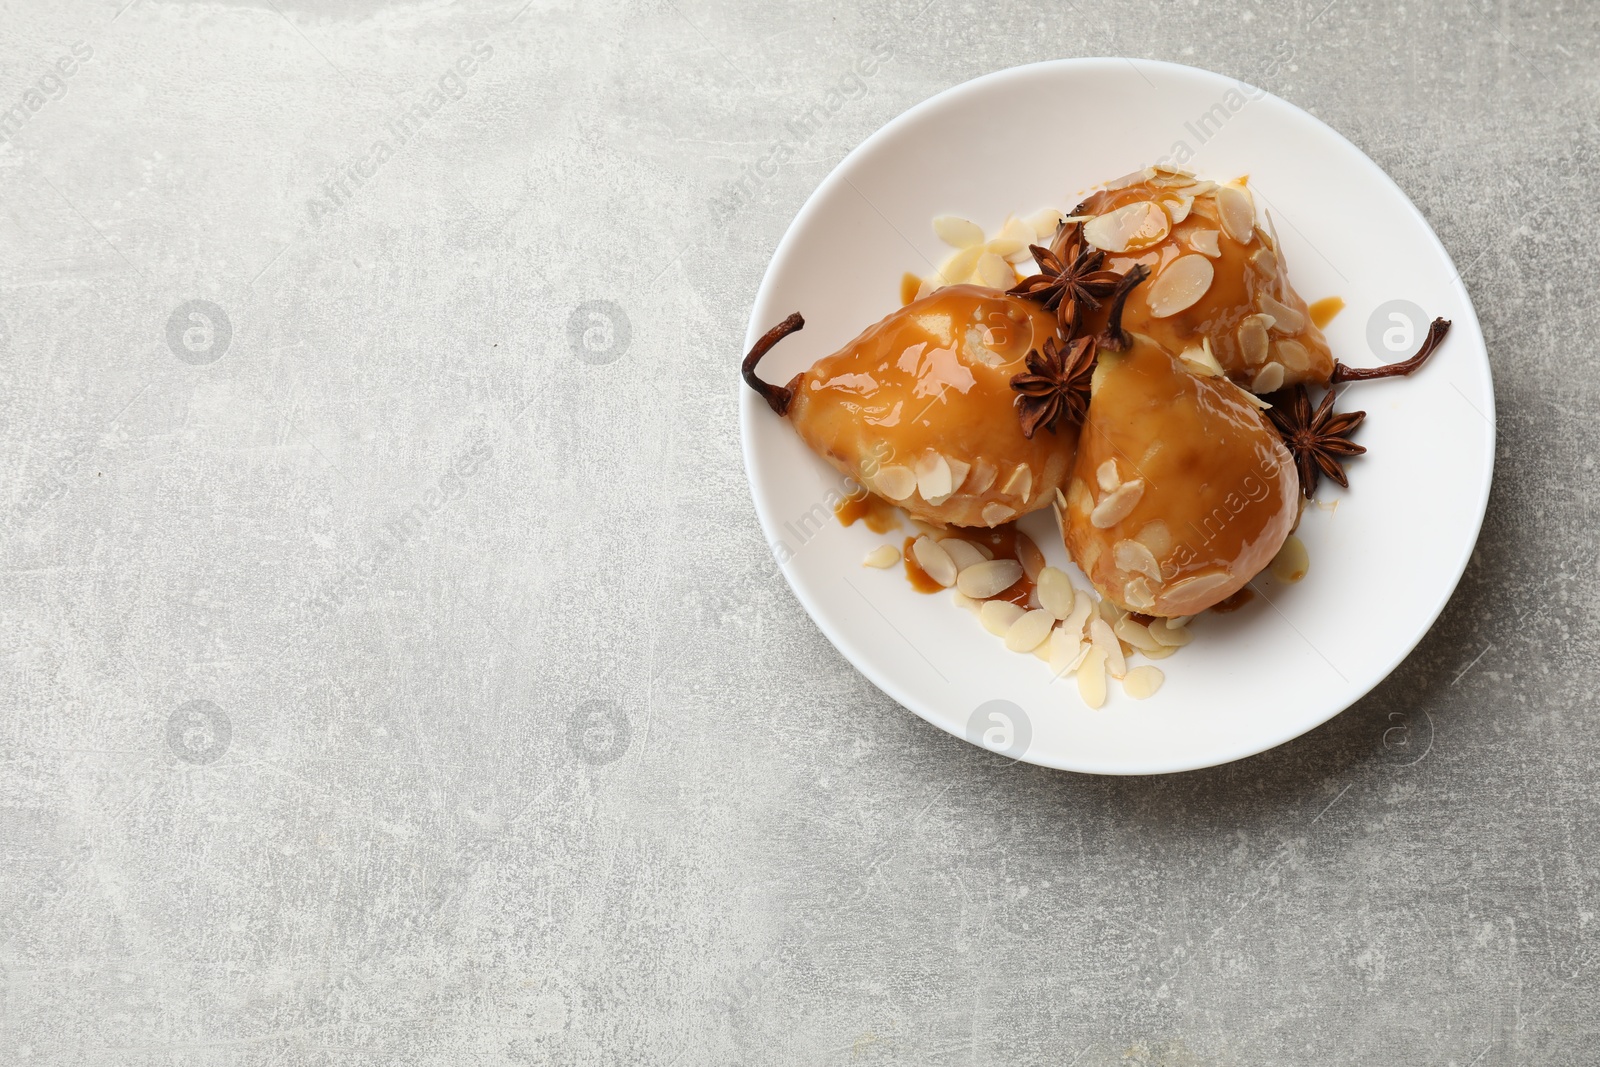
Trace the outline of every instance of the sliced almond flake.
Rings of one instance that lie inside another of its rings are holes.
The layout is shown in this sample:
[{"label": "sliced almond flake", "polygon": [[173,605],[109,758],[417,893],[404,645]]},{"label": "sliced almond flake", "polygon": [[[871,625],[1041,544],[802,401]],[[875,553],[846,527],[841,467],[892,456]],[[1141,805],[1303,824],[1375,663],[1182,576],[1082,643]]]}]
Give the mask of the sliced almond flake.
[{"label": "sliced almond flake", "polygon": [[1147,547],[1158,558],[1164,556],[1171,550],[1172,542],[1170,531],[1165,522],[1161,520],[1153,520],[1140,529],[1135,538]]},{"label": "sliced almond flake", "polygon": [[1161,646],[1161,648],[1141,653],[1146,658],[1154,660],[1158,660],[1168,658],[1178,650],[1176,646]]},{"label": "sliced almond flake", "polygon": [[1116,603],[1109,598],[1102,598],[1096,603],[1097,615],[1109,624],[1113,624],[1123,616],[1124,612]]},{"label": "sliced almond flake", "polygon": [[1154,170],[1149,168],[1142,168],[1106,183],[1102,188],[1107,191],[1115,191],[1148,181],[1155,176]]},{"label": "sliced almond flake", "polygon": [[1035,242],[1035,235],[1032,225],[1022,220],[1010,215],[997,235],[988,242],[987,247],[989,252],[1009,260],[1015,257],[1028,258],[1028,245]]},{"label": "sliced almond flake", "polygon": [[1143,576],[1138,576],[1129,580],[1124,584],[1123,595],[1125,601],[1133,608],[1140,611],[1148,611],[1154,607],[1154,597],[1150,587],[1151,579]]},{"label": "sliced almond flake", "polygon": [[1047,640],[1038,645],[1033,651],[1032,655],[1043,662],[1049,663],[1050,655],[1051,642]]},{"label": "sliced almond flake", "polygon": [[978,563],[984,562],[986,558],[974,544],[960,538],[949,538],[940,540],[939,544],[945,550],[957,567],[958,572]]},{"label": "sliced almond flake", "polygon": [[1050,507],[1057,526],[1058,533],[1064,545],[1067,539],[1067,521],[1065,513],[1062,507],[1058,501],[1052,501]]},{"label": "sliced almond flake", "polygon": [[984,251],[973,268],[972,278],[977,284],[1002,291],[1010,288],[1016,284],[1015,273],[1005,259],[991,251]]},{"label": "sliced almond flake", "polygon": [[1297,536],[1289,535],[1270,565],[1274,578],[1287,584],[1298,582],[1305,577],[1309,569],[1309,555],[1303,542]]},{"label": "sliced almond flake", "polygon": [[1124,693],[1133,698],[1143,700],[1155,694],[1164,682],[1164,674],[1159,668],[1144,665],[1129,670],[1123,680]]},{"label": "sliced almond flake", "polygon": [[935,274],[922,279],[914,299],[919,300],[934,293],[941,283]]},{"label": "sliced almond flake", "polygon": [[1157,243],[1166,237],[1170,229],[1170,218],[1160,205],[1149,201],[1137,201],[1094,218],[1084,224],[1083,235],[1086,242],[1095,247],[1109,252],[1118,253],[1145,248]]},{"label": "sliced almond flake", "polygon": [[985,560],[991,560],[995,558],[993,551],[986,545],[979,541],[970,542]]},{"label": "sliced almond flake", "polygon": [[1182,628],[1186,627],[1193,617],[1192,615],[1183,615],[1181,616],[1174,616],[1166,618],[1167,624],[1172,628]]},{"label": "sliced almond flake", "polygon": [[965,492],[975,496],[980,495],[987,491],[993,483],[997,474],[995,466],[986,459],[980,457],[974,463],[964,487]]},{"label": "sliced almond flake", "polygon": [[1076,592],[1067,573],[1053,566],[1046,566],[1038,573],[1036,590],[1039,595],[1041,606],[1057,619],[1066,620],[1071,617],[1076,601]]},{"label": "sliced almond flake", "polygon": [[979,613],[980,621],[986,630],[998,637],[1004,639],[1012,625],[1025,614],[1023,609],[1008,601],[996,600],[983,601]]},{"label": "sliced almond flake", "polygon": [[931,451],[918,458],[914,468],[918,491],[924,499],[930,502],[947,498],[952,492],[952,473],[947,460],[942,454],[936,451]]},{"label": "sliced almond flake", "polygon": [[1018,464],[1011,472],[1001,490],[1002,494],[1015,497],[1025,503],[1031,495],[1033,477],[1031,469],[1027,464]]},{"label": "sliced almond flake", "polygon": [[1006,647],[1012,651],[1022,653],[1031,652],[1048,639],[1056,621],[1050,613],[1042,610],[1033,610],[1025,613],[1008,629],[1005,639]]},{"label": "sliced almond flake", "polygon": [[1221,254],[1219,244],[1219,231],[1207,228],[1191,231],[1188,237],[1188,245],[1193,251],[1210,258],[1218,258]]},{"label": "sliced almond flake", "polygon": [[985,236],[981,227],[975,222],[953,215],[936,216],[932,221],[934,232],[943,242],[957,249],[966,249],[983,244]]},{"label": "sliced almond flake", "polygon": [[1025,534],[1018,532],[1016,536],[1016,553],[1026,575],[1031,581],[1036,581],[1045,566],[1045,560],[1042,552],[1033,541]]},{"label": "sliced almond flake", "polygon": [[1087,706],[1093,709],[1097,709],[1104,705],[1107,693],[1107,686],[1105,674],[1106,655],[1099,647],[1091,649],[1084,658],[1077,670],[1077,680],[1080,697]]},{"label": "sliced almond flake", "polygon": [[917,562],[933,581],[944,587],[954,586],[957,580],[958,570],[954,561],[945,549],[934,538],[924,534],[913,543],[912,551]]},{"label": "sliced almond flake", "polygon": [[1145,485],[1143,479],[1133,479],[1123,483],[1115,490],[1103,497],[1090,513],[1091,524],[1098,529],[1107,529],[1126,518],[1138,503],[1143,493]]},{"label": "sliced almond flake", "polygon": [[1115,490],[1122,483],[1115,458],[1109,458],[1096,468],[1096,480],[1101,489],[1108,492]]},{"label": "sliced almond flake", "polygon": [[1085,645],[1081,638],[1059,627],[1052,631],[1048,642],[1050,671],[1058,678],[1072,670],[1082,658],[1085,650]]},{"label": "sliced almond flake", "polygon": [[1148,631],[1154,640],[1164,647],[1180,647],[1187,644],[1192,640],[1193,636],[1185,627],[1173,624],[1171,619],[1157,619],[1148,626]]},{"label": "sliced almond flake", "polygon": [[1238,392],[1239,397],[1251,404],[1260,410],[1267,410],[1271,408],[1272,404],[1261,397],[1239,386],[1229,379],[1229,384],[1234,385]]},{"label": "sliced almond flake", "polygon": [[1176,225],[1183,222],[1191,212],[1193,204],[1193,197],[1183,196],[1176,199],[1164,199],[1162,203],[1168,214],[1172,224]]},{"label": "sliced almond flake", "polygon": [[982,508],[981,516],[984,523],[991,527],[1000,525],[1015,517],[1016,513],[1014,509],[997,503],[989,503]]},{"label": "sliced almond flake", "polygon": [[1220,377],[1224,375],[1224,370],[1209,350],[1209,346],[1191,346],[1182,353],[1180,357],[1190,371],[1200,377]]},{"label": "sliced almond flake", "polygon": [[968,597],[958,590],[951,590],[952,602],[977,616],[980,612],[984,602]]},{"label": "sliced almond flake", "polygon": [[1204,600],[1233,581],[1232,575],[1227,570],[1211,572],[1186,578],[1170,585],[1164,592],[1161,599],[1167,603],[1180,602],[1187,604],[1197,600]]},{"label": "sliced almond flake", "polygon": [[1142,652],[1162,647],[1155,639],[1147,628],[1130,617],[1125,617],[1113,626],[1113,631],[1119,639]]},{"label": "sliced almond flake", "polygon": [[1062,212],[1053,208],[1046,208],[1032,215],[1026,220],[1033,230],[1034,242],[1043,244],[1049,241],[1053,237],[1064,217]]},{"label": "sliced almond flake", "polygon": [[942,284],[949,285],[962,284],[969,281],[979,259],[984,254],[981,245],[959,250],[947,258],[937,270]]},{"label": "sliced almond flake", "polygon": [[1214,280],[1215,272],[1210,260],[1201,255],[1182,255],[1167,265],[1145,291],[1150,313],[1155,318],[1166,318],[1183,311],[1197,303],[1206,293]]},{"label": "sliced almond flake", "polygon": [[1261,311],[1271,316],[1275,321],[1275,329],[1286,334],[1297,334],[1305,328],[1306,317],[1300,312],[1281,302],[1269,294],[1261,293],[1258,299]]},{"label": "sliced almond flake", "polygon": [[1095,649],[1104,653],[1107,672],[1114,678],[1121,678],[1126,672],[1127,667],[1124,655],[1110,624],[1104,618],[1091,621],[1089,628],[1090,639]]},{"label": "sliced almond flake", "polygon": [[916,487],[916,477],[911,468],[899,465],[881,467],[873,479],[873,485],[879,494],[892,501],[901,501],[909,498]]},{"label": "sliced almond flake", "polygon": [[1268,354],[1268,331],[1262,315],[1249,315],[1241,321],[1236,334],[1241,352],[1248,366],[1258,366],[1265,361]]},{"label": "sliced almond flake", "polygon": [[1151,578],[1160,580],[1160,567],[1152,551],[1138,540],[1125,539],[1117,541],[1113,548],[1113,561],[1118,569],[1127,573],[1143,573]]},{"label": "sliced almond flake", "polygon": [[978,564],[961,571],[955,585],[965,594],[976,599],[984,599],[995,596],[1016,583],[1023,575],[1023,569],[1017,561],[1009,559],[995,559]]},{"label": "sliced almond flake", "polygon": [[1291,339],[1284,339],[1276,342],[1274,354],[1277,361],[1283,364],[1287,372],[1302,373],[1309,369],[1311,361],[1310,353],[1301,342]]},{"label": "sliced almond flake", "polygon": [[1075,636],[1082,636],[1085,632],[1085,628],[1090,618],[1096,612],[1096,603],[1092,595],[1084,590],[1075,590],[1073,611],[1063,622],[1063,628]]},{"label": "sliced almond flake", "polygon": [[1277,255],[1271,248],[1263,247],[1253,252],[1249,258],[1250,265],[1269,279],[1275,282],[1278,276],[1279,270]]},{"label": "sliced almond flake", "polygon": [[1283,386],[1285,374],[1283,365],[1276,362],[1268,362],[1256,376],[1251,385],[1251,390],[1258,394],[1269,394],[1278,390]]},{"label": "sliced almond flake", "polygon": [[946,460],[951,472],[951,489],[952,493],[961,489],[971,467],[970,463],[951,457],[946,456]]},{"label": "sliced almond flake", "polygon": [[900,550],[891,544],[885,544],[877,547],[867,554],[863,562],[864,566],[882,569],[891,567],[898,563],[901,557]]},{"label": "sliced almond flake", "polygon": [[1255,209],[1251,195],[1244,187],[1229,184],[1219,188],[1216,195],[1222,227],[1229,237],[1242,244],[1250,243],[1255,231]]}]

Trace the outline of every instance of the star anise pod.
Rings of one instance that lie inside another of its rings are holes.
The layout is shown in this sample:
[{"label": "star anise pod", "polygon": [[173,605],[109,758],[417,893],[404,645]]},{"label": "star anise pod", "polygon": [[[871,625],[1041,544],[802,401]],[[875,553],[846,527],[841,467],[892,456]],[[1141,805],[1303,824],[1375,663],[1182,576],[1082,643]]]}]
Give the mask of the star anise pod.
[{"label": "star anise pod", "polygon": [[1051,248],[1029,245],[1041,272],[1027,278],[1010,290],[1010,294],[1041,301],[1047,309],[1056,310],[1062,334],[1069,338],[1087,311],[1099,309],[1101,299],[1114,293],[1123,276],[1102,268],[1106,253],[1081,240],[1081,224],[1074,224],[1071,229],[1058,235]]},{"label": "star anise pod", "polygon": [[1364,421],[1365,411],[1338,413],[1333,411],[1336,390],[1329,389],[1313,413],[1305,386],[1299,385],[1272,396],[1273,406],[1266,412],[1295,461],[1303,494],[1308,500],[1314,496],[1320,474],[1325,474],[1343,487],[1349,487],[1341,459],[1365,453],[1365,447],[1350,442],[1349,435]]},{"label": "star anise pod", "polygon": [[1090,382],[1097,355],[1095,338],[1087,337],[1064,343],[1051,336],[1045,340],[1042,350],[1031,350],[1026,358],[1027,373],[1014,376],[1009,384],[1019,395],[1015,401],[1023,434],[1030,440],[1041,427],[1054,432],[1063,416],[1069,426],[1082,423],[1088,409]]}]

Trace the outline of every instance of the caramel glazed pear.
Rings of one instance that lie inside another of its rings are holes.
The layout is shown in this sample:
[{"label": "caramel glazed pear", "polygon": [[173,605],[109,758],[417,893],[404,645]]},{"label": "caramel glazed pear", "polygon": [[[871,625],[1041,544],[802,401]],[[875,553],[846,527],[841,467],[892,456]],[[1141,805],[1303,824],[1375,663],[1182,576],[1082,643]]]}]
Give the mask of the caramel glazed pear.
[{"label": "caramel glazed pear", "polygon": [[[1235,594],[1271,562],[1298,521],[1300,498],[1311,498],[1321,474],[1347,485],[1341,461],[1365,450],[1348,439],[1365,414],[1333,412],[1333,384],[1410,374],[1439,346],[1450,324],[1438,318],[1417,355],[1386,367],[1356,369],[1335,360],[1288,278],[1277,241],[1257,224],[1254,203],[1242,182],[1223,186],[1171,169],[1150,168],[1111,183],[1062,222],[1048,247],[1030,246],[1040,271],[1007,292],[966,284],[945,286],[887,316],[848,345],[778,388],[756,377],[756,366],[775,344],[804,325],[796,313],[763,336],[743,361],[743,378],[829,463],[920,520],[989,528],[1053,505],[1068,552],[1100,594],[1129,612],[1166,617],[1190,616]],[[1313,411],[1306,386],[1329,389]]]}]

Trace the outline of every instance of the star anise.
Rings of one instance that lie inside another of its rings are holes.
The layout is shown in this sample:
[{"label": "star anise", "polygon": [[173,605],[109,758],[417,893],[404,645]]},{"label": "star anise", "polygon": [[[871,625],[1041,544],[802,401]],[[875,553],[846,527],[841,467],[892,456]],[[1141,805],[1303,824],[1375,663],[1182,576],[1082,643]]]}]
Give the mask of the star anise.
[{"label": "star anise", "polygon": [[1054,432],[1063,416],[1069,426],[1082,423],[1088,409],[1090,381],[1097,357],[1095,338],[1087,337],[1064,343],[1051,336],[1045,340],[1042,350],[1031,350],[1026,359],[1027,373],[1011,378],[1011,387],[1020,394],[1015,400],[1023,434],[1030,440],[1041,427]]},{"label": "star anise", "polygon": [[1325,474],[1342,486],[1349,487],[1342,465],[1342,459],[1365,453],[1365,447],[1350,442],[1349,435],[1364,421],[1365,411],[1334,413],[1335,390],[1330,388],[1313,413],[1305,386],[1298,385],[1272,396],[1273,404],[1267,414],[1295,461],[1303,494],[1309,500],[1316,490],[1320,474]]},{"label": "star anise", "polygon": [[1041,272],[1027,278],[1010,290],[1010,294],[1041,301],[1046,308],[1057,311],[1061,333],[1070,338],[1087,311],[1098,309],[1102,298],[1113,295],[1123,276],[1102,268],[1106,253],[1082,241],[1081,224],[1075,224],[1059,233],[1051,248],[1029,245]]}]

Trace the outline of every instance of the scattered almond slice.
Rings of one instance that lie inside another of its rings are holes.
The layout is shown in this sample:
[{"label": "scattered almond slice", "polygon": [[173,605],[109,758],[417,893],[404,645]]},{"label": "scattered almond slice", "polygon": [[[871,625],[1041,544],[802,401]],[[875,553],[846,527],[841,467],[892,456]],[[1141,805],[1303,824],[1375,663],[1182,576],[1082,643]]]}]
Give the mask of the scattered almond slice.
[{"label": "scattered almond slice", "polygon": [[1133,539],[1121,539],[1113,547],[1113,561],[1118,569],[1127,573],[1142,573],[1155,580],[1160,580],[1161,570],[1159,564],[1151,550],[1141,542]]},{"label": "scattered almond slice", "polygon": [[1193,636],[1184,626],[1175,624],[1172,619],[1162,619],[1158,618],[1147,627],[1148,631],[1154,640],[1161,645],[1169,647],[1180,647],[1189,643]]},{"label": "scattered almond slice", "polygon": [[1107,691],[1105,672],[1106,654],[1097,647],[1089,650],[1077,670],[1077,680],[1080,697],[1086,705],[1093,709],[1099,709],[1105,702]]},{"label": "scattered almond slice", "polygon": [[1273,576],[1279,581],[1289,584],[1297,582],[1305,577],[1309,569],[1309,556],[1304,544],[1297,536],[1290,534],[1270,565]]},{"label": "scattered almond slice", "polygon": [[1090,513],[1091,524],[1099,529],[1108,529],[1129,515],[1141,498],[1144,490],[1144,483],[1142,479],[1134,479],[1123,483],[1115,490],[1103,497]]},{"label": "scattered almond slice", "polygon": [[1037,582],[1038,578],[1045,566],[1045,560],[1042,552],[1031,538],[1019,531],[1016,536],[1016,550],[1018,559],[1023,568],[1024,572],[1031,581]]},{"label": "scattered almond slice", "polygon": [[984,599],[995,596],[1017,582],[1023,575],[1023,569],[1017,561],[1009,559],[995,559],[971,566],[962,571],[956,581],[957,587],[965,594],[976,599]]},{"label": "scattered almond slice", "polygon": [[924,499],[930,502],[946,499],[952,494],[952,473],[948,462],[942,454],[933,450],[919,458],[914,467],[918,491]]},{"label": "scattered almond slice", "polygon": [[1036,590],[1042,607],[1050,612],[1056,619],[1065,620],[1070,618],[1076,603],[1076,592],[1066,572],[1051,566],[1046,566],[1038,573]]},{"label": "scattered almond slice", "polygon": [[981,513],[982,520],[991,527],[1000,525],[1015,517],[1016,513],[1014,509],[997,503],[989,503],[984,506]]},{"label": "scattered almond slice", "polygon": [[1115,490],[1122,483],[1115,458],[1108,458],[1096,469],[1096,479],[1101,489],[1108,492]]},{"label": "scattered almond slice", "polygon": [[1075,590],[1074,606],[1070,614],[1063,622],[1063,628],[1076,637],[1081,637],[1084,633],[1086,625],[1091,615],[1095,612],[1096,606],[1094,599],[1088,592],[1081,590]]},{"label": "scattered almond slice", "polygon": [[1188,236],[1189,247],[1195,252],[1213,259],[1220,258],[1219,231],[1212,229],[1198,229],[1191,232]]},{"label": "scattered almond slice", "polygon": [[1057,678],[1076,668],[1083,656],[1086,647],[1080,637],[1072,634],[1059,627],[1051,631],[1048,646],[1049,656],[1048,661],[1052,672]]},{"label": "scattered almond slice", "polygon": [[1167,646],[1163,645],[1158,649],[1154,649],[1142,652],[1145,657],[1154,660],[1166,659],[1178,651],[1178,646]]},{"label": "scattered almond slice", "polygon": [[1008,260],[1015,258],[1025,259],[1029,257],[1028,246],[1035,241],[1034,228],[1028,223],[1011,215],[1006,221],[997,235],[989,240],[987,247],[989,252]]},{"label": "scattered almond slice", "polygon": [[976,615],[980,614],[983,602],[966,596],[958,590],[952,590],[952,602],[958,606]]},{"label": "scattered almond slice", "polygon": [[1104,653],[1107,672],[1114,678],[1121,678],[1127,671],[1126,661],[1120,645],[1109,622],[1103,618],[1091,621],[1089,628],[1091,642],[1096,649]]},{"label": "scattered almond slice", "polygon": [[1124,617],[1113,626],[1113,631],[1120,640],[1140,651],[1158,650],[1162,647],[1155,639],[1149,629],[1135,621],[1132,617]]},{"label": "scattered almond slice", "polygon": [[1013,470],[1000,491],[1005,495],[1015,497],[1025,503],[1031,495],[1033,477],[1031,469],[1027,464],[1018,464]]},{"label": "scattered almond slice", "polygon": [[946,551],[957,567],[958,572],[970,566],[983,562],[988,558],[972,543],[959,538],[949,538],[940,540],[939,544]]},{"label": "scattered almond slice", "polygon": [[1305,316],[1300,312],[1282,303],[1267,293],[1261,293],[1258,299],[1261,311],[1274,319],[1274,329],[1286,334],[1298,334],[1306,325]]},{"label": "scattered almond slice", "polygon": [[1033,228],[1034,242],[1043,244],[1049,241],[1054,235],[1064,217],[1062,212],[1053,208],[1046,208],[1032,215],[1025,221]]},{"label": "scattered almond slice", "polygon": [[1010,628],[1024,613],[1023,609],[1007,601],[991,600],[982,603],[979,613],[980,621],[986,630],[998,637],[1004,639]]},{"label": "scattered almond slice", "polygon": [[979,457],[972,466],[971,471],[964,486],[964,491],[975,496],[983,494],[991,487],[997,475],[997,469],[989,460]]},{"label": "scattered almond slice", "polygon": [[1124,692],[1132,698],[1143,700],[1155,694],[1164,682],[1164,674],[1159,668],[1143,665],[1129,670],[1123,679]]},{"label": "scattered almond slice", "polygon": [[985,252],[980,245],[961,249],[951,255],[937,269],[942,284],[949,285],[965,283],[969,280],[979,259]]},{"label": "scattered almond slice", "polygon": [[957,249],[966,249],[984,244],[985,235],[982,228],[972,221],[953,215],[942,215],[933,218],[933,228],[936,235],[945,243]]},{"label": "scattered almond slice", "polygon": [[933,581],[946,588],[956,585],[958,571],[955,562],[941,545],[932,536],[922,535],[913,543],[912,552],[917,562]]},{"label": "scattered almond slice", "polygon": [[864,566],[882,569],[893,567],[901,558],[900,550],[891,544],[884,544],[874,549],[868,553],[863,562]]},{"label": "scattered almond slice", "polygon": [[1139,576],[1130,579],[1124,583],[1123,598],[1129,605],[1137,610],[1146,611],[1153,609],[1155,605],[1154,595],[1150,587],[1151,579],[1143,576]]},{"label": "scattered almond slice", "polygon": [[997,290],[1007,290],[1016,284],[1015,273],[1005,259],[991,251],[985,251],[979,258],[972,271],[973,282]]},{"label": "scattered almond slice", "polygon": [[1267,356],[1269,343],[1268,332],[1269,325],[1266,316],[1257,314],[1245,317],[1240,323],[1237,332],[1239,346],[1247,364],[1251,366],[1258,366],[1264,362]]},{"label": "scattered almond slice", "polygon": [[1049,612],[1041,610],[1032,610],[1026,612],[1017,619],[1008,630],[1005,639],[1006,646],[1009,650],[1020,653],[1031,652],[1049,637],[1056,620]]}]

